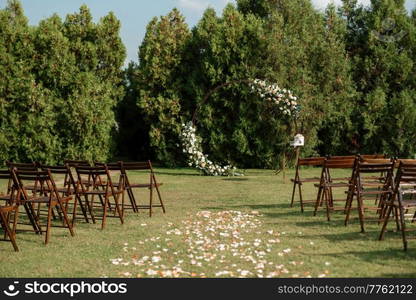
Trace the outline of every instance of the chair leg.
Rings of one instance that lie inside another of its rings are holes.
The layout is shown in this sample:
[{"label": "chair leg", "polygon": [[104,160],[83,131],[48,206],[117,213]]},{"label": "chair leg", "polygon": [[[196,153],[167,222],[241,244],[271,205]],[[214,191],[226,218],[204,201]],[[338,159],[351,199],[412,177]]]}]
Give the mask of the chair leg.
[{"label": "chair leg", "polygon": [[404,251],[407,251],[407,246],[406,229],[404,216],[403,207],[399,206],[400,220],[401,228],[403,243]]},{"label": "chair leg", "polygon": [[104,207],[102,223],[101,229],[104,229],[106,224],[107,208],[109,200],[109,198],[107,194],[105,197],[104,203]]},{"label": "chair leg", "polygon": [[360,192],[358,190],[357,195],[357,199],[358,209],[360,225],[361,229],[361,233],[363,233],[365,232],[364,223],[364,217],[362,197]]},{"label": "chair leg", "polygon": [[149,195],[150,193],[150,198],[149,213],[149,217],[152,217],[152,208],[153,202],[152,204],[153,200],[153,187],[151,182],[150,192]]},{"label": "chair leg", "polygon": [[83,215],[86,222],[89,223],[89,218],[88,220],[87,212],[82,202],[81,197],[77,194],[75,195],[76,199],[74,200],[78,201],[80,207]]},{"label": "chair leg", "polygon": [[156,184],[155,188],[157,192],[160,204],[161,204],[162,209],[163,213],[166,213],[165,207],[163,203],[162,198],[158,187]]},{"label": "chair leg", "polygon": [[58,206],[61,208],[63,215],[64,222],[65,224],[68,228],[70,232],[71,236],[74,236],[74,230],[73,232],[72,222],[69,222],[69,217],[68,219],[67,211],[63,209],[62,204],[60,203],[58,203]]},{"label": "chair leg", "polygon": [[345,207],[345,219],[344,224],[346,227],[349,223],[350,216],[351,212],[352,205],[354,198],[354,190],[351,190],[351,191],[348,195]]},{"label": "chair leg", "polygon": [[[122,196],[122,211],[123,217],[124,219],[125,207],[125,193],[123,189]],[[133,210],[134,212],[134,207]]]},{"label": "chair leg", "polygon": [[386,230],[387,225],[389,221],[390,215],[392,211],[393,207],[393,205],[389,205],[387,212],[385,216],[382,228],[380,233],[379,238],[380,241],[384,239],[384,235]]},{"label": "chair leg", "polygon": [[401,230],[400,219],[399,211],[398,207],[394,207],[394,215],[395,213],[394,217],[395,215],[396,227],[397,231],[400,231]]},{"label": "chair leg", "polygon": [[298,184],[299,196],[301,208],[301,211],[303,214],[304,210],[304,206],[303,199],[301,183]]},{"label": "chair leg", "polygon": [[19,210],[19,206],[17,206],[15,211],[14,214],[13,225],[12,232],[15,238],[16,234],[16,231],[18,219]]},{"label": "chair leg", "polygon": [[296,186],[297,184],[295,179],[293,186],[292,193],[290,208],[291,207],[293,207],[294,203],[295,192],[296,190]]},{"label": "chair leg", "polygon": [[31,203],[24,203],[24,208],[31,224],[36,234],[42,234],[42,229],[36,217],[35,211]]},{"label": "chair leg", "polygon": [[331,197],[329,193],[331,193],[329,189],[326,189],[324,192],[324,199],[326,207],[327,222],[328,221],[330,221],[330,197]]},{"label": "chair leg", "polygon": [[[123,224],[124,224],[123,212],[121,211],[120,210],[119,200],[120,194],[116,195],[118,196],[112,196],[114,197],[115,205],[115,213],[116,211],[120,219],[122,225]],[[122,200],[123,202],[125,201],[123,200]]]},{"label": "chair leg", "polygon": [[48,205],[48,209],[47,222],[46,235],[45,240],[45,244],[48,244],[50,236],[51,221],[52,213],[53,210],[51,205]]},{"label": "chair leg", "polygon": [[74,204],[72,215],[71,226],[74,227],[75,225],[76,218],[77,206],[77,202],[78,202],[76,197],[73,198],[74,202],[73,206]]},{"label": "chair leg", "polygon": [[10,240],[15,251],[17,252],[19,251],[15,238],[15,236],[10,227],[2,211],[0,211],[0,222],[2,223],[2,227],[3,227],[6,233]]},{"label": "chair leg", "polygon": [[93,207],[92,207],[87,195],[84,195],[87,208],[90,214],[93,224],[97,223],[96,222],[95,217],[93,211]]},{"label": "chair leg", "polygon": [[318,208],[319,207],[322,200],[321,197],[322,199],[322,194],[323,194],[322,192],[323,188],[321,185],[318,190],[317,198],[315,204],[314,212],[313,215],[316,216]]}]

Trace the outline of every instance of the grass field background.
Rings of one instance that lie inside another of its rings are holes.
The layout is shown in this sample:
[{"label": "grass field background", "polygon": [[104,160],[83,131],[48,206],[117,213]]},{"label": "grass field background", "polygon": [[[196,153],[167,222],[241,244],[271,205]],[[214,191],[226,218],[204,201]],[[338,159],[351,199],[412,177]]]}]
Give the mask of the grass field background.
[{"label": "grass field background", "polygon": [[[247,170],[244,177],[212,177],[200,176],[198,172],[190,169],[157,169],[157,179],[165,184],[161,188],[167,211],[166,215],[156,208],[153,218],[149,218],[147,210],[136,214],[128,211],[124,226],[116,219],[110,219],[105,230],[100,230],[100,224],[87,224],[81,221],[76,224],[75,237],[71,237],[66,229],[53,228],[50,243],[45,247],[42,237],[29,232],[19,233],[16,238],[21,252],[15,253],[9,243],[0,242],[0,273],[2,277],[411,277],[416,276],[416,242],[409,242],[409,252],[403,252],[400,235],[395,232],[388,232],[384,241],[377,240],[380,228],[377,224],[368,224],[366,233],[362,234],[356,219],[347,228],[343,224],[344,216],[340,213],[334,214],[332,221],[327,222],[322,209],[314,218],[309,207],[302,215],[297,201],[295,207],[290,208],[290,196],[292,188],[290,181],[294,174],[293,170],[288,170],[284,181],[281,173],[277,175],[271,170]],[[140,191],[137,195],[141,204],[148,204],[148,191]],[[316,189],[311,185],[304,187],[307,198],[315,197]],[[309,169],[302,172],[306,176],[319,176],[320,169]],[[133,181],[147,181],[147,175],[135,172]],[[392,221],[389,229],[395,228]]]}]

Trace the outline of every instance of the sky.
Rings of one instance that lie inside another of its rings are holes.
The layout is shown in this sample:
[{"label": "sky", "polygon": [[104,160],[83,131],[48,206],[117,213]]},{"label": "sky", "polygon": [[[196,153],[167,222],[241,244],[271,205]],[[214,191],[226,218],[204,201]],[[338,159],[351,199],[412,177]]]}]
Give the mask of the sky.
[{"label": "sky", "polygon": [[[122,25],[121,32],[121,37],[127,49],[127,54],[126,63],[130,61],[137,61],[138,52],[138,48],[145,34],[146,27],[149,21],[155,16],[166,15],[171,9],[175,7],[179,9],[185,17],[189,26],[193,27],[198,21],[207,7],[212,7],[220,14],[227,3],[232,3],[236,0],[20,0],[31,25],[37,25],[40,20],[49,17],[55,12],[63,18],[68,14],[76,12],[82,4],[86,4],[90,9],[95,21],[98,21],[102,16],[106,15],[109,11],[113,11],[120,20]],[[328,3],[333,2],[340,5],[341,0],[311,0],[318,9],[324,9]],[[416,7],[416,0],[406,0],[406,6],[409,11]],[[4,8],[8,0],[0,0],[0,8]],[[360,0],[361,4],[368,5],[371,0]]]}]

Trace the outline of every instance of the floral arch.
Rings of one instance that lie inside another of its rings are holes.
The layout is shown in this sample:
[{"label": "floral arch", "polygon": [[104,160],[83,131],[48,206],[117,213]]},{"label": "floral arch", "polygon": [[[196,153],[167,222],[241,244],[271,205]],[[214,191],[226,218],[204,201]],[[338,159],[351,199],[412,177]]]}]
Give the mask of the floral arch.
[{"label": "floral arch", "polygon": [[[202,138],[197,135],[196,125],[195,124],[198,108],[194,111],[193,120],[182,124],[182,129],[180,137],[183,151],[188,157],[188,163],[190,167],[194,167],[202,171],[205,175],[216,176],[227,176],[242,175],[236,172],[237,168],[231,165],[220,165],[212,161],[208,157],[208,155],[203,153],[202,144]],[[283,115],[296,120],[300,111],[300,106],[297,97],[293,95],[291,91],[287,89],[282,89],[276,84],[270,84],[263,80],[256,79],[240,81],[249,85],[251,92],[257,94],[271,105],[274,113]],[[209,96],[219,89],[236,82],[230,82],[219,86],[207,94],[202,101],[203,104],[209,97]]]}]

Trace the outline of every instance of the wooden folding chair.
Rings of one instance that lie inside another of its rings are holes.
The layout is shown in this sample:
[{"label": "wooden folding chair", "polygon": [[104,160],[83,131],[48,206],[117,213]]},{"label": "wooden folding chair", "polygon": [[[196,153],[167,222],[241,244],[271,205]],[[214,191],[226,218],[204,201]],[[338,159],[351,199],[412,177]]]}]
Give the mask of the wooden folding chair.
[{"label": "wooden folding chair", "polygon": [[[18,209],[21,202],[21,195],[18,186],[17,182],[14,180],[12,172],[9,168],[6,170],[0,170],[0,179],[7,181],[7,192],[0,194],[0,201],[4,201],[4,206],[10,207],[16,207],[16,212],[13,227],[13,232],[16,232],[16,225],[28,225],[32,227],[32,231],[40,235],[40,233],[37,220],[37,216],[33,206],[29,203],[22,203],[27,216],[30,223],[29,224],[20,222],[16,224],[17,220]],[[19,231],[27,231],[23,230],[19,229]]]},{"label": "wooden folding chair", "polygon": [[[76,182],[74,178],[70,168],[68,165],[60,166],[55,166],[39,164],[40,168],[45,171],[49,170],[54,177],[57,190],[63,197],[74,196],[74,200],[73,203],[67,202],[66,210],[68,211],[68,205],[72,204],[72,217],[71,221],[73,228],[75,224],[77,216],[77,204],[79,204],[82,214],[86,222],[89,223],[88,213],[86,208],[79,195],[76,191]],[[58,183],[56,177],[61,176],[60,180],[61,184]]]},{"label": "wooden folding chair", "polygon": [[[378,239],[383,241],[386,228],[393,212],[396,219],[396,225],[398,230],[401,231],[404,251],[407,251],[408,245],[408,238],[407,233],[414,230],[408,229],[405,220],[410,220],[413,224],[416,220],[416,200],[412,199],[416,192],[416,160],[400,160],[398,169],[394,180],[394,188],[389,200],[386,205],[388,206],[381,231]],[[408,213],[413,210],[413,213]]]},{"label": "wooden folding chair", "polygon": [[[76,190],[80,197],[84,197],[86,203],[94,224],[97,218],[94,214],[94,197],[98,196],[100,200],[103,213],[101,217],[102,221],[102,225],[101,228],[104,229],[106,224],[106,217],[115,217],[119,218],[121,223],[124,224],[124,198],[125,182],[124,176],[120,176],[117,188],[113,183],[110,175],[107,166],[80,166],[76,166],[77,178],[77,186]],[[110,201],[110,197],[114,199],[115,210],[114,211],[114,216],[107,216],[107,209],[111,210]],[[119,204],[121,196],[121,205]],[[104,177],[105,183],[103,180]]]},{"label": "wooden folding chair", "polygon": [[[164,183],[158,183],[155,176],[150,160],[145,162],[125,162],[121,161],[120,165],[122,173],[125,177],[126,183],[126,189],[128,193],[132,206],[136,206],[136,211],[139,209],[149,209],[149,216],[152,217],[152,211],[153,207],[161,207],[164,214],[166,212],[159,189],[159,187]],[[141,170],[148,170],[150,178],[149,183],[133,183],[129,180],[128,171],[139,171]],[[136,188],[145,188],[149,189],[149,205],[138,205],[135,199],[133,191]],[[153,204],[153,189],[155,189],[157,193],[160,204],[156,205]]]},{"label": "wooden folding chair", "polygon": [[[16,241],[15,236],[16,225],[18,212],[18,206],[8,205],[10,206],[0,206],[0,224],[5,233],[5,237],[0,241],[7,241],[11,242],[13,247],[16,252],[19,251]],[[13,223],[15,225],[11,228],[9,225],[9,218],[10,214],[14,214],[14,219]]]},{"label": "wooden folding chair", "polygon": [[[365,221],[374,221],[379,222],[383,221],[383,210],[387,200],[392,192],[393,176],[394,164],[391,160],[385,159],[376,159],[372,160],[366,160],[358,162],[354,175],[353,184],[353,189],[348,200],[345,222],[346,226],[349,221],[352,203],[354,196],[356,197],[359,220],[360,220],[361,232],[365,232],[364,225]],[[370,217],[366,216],[366,211],[376,211],[376,217]],[[365,204],[368,200],[372,201],[373,205]]]},{"label": "wooden folding chair", "polygon": [[[327,220],[330,221],[330,215],[331,211],[338,211],[340,210],[345,211],[345,205],[347,201],[348,196],[342,199],[338,199],[334,198],[333,191],[335,189],[344,189],[348,193],[351,187],[351,179],[354,173],[354,168],[358,157],[352,156],[354,157],[332,157],[325,160],[321,173],[320,183],[314,185],[318,188],[318,192],[316,202],[315,200],[314,216],[316,216],[319,207],[325,202]],[[351,170],[352,175],[348,177],[334,177],[331,173],[336,170]],[[342,202],[345,204],[341,207],[337,207],[333,204],[336,202]]]},{"label": "wooden folding chair", "polygon": [[[46,228],[44,231],[40,225],[40,221],[36,219],[39,232],[46,233],[45,240],[45,244],[49,243],[51,227],[60,227],[67,228],[72,236],[74,236],[72,225],[69,221],[65,207],[67,202],[72,200],[72,196],[61,196],[56,187],[55,183],[49,170],[45,171],[30,171],[15,169],[12,169],[12,174],[17,187],[21,196],[20,201],[24,204],[43,204],[47,205],[47,213]],[[62,226],[52,225],[51,221],[52,215],[52,210],[57,207],[62,213],[63,219],[62,217],[63,224]],[[37,187],[31,192],[26,188],[26,185],[31,186]]]},{"label": "wooden folding chair", "polygon": [[[18,214],[19,208],[17,200],[18,195],[17,190],[12,183],[12,185],[7,187],[7,192],[0,195],[1,200],[5,201],[5,205],[0,205],[0,225],[4,232],[4,237],[0,240],[11,242],[13,247],[16,252],[19,251],[16,241],[16,230]],[[4,179],[10,182],[9,180],[11,177],[9,170],[0,170],[0,179]],[[11,217],[13,219],[12,224],[14,225],[10,228],[10,221]]]},{"label": "wooden folding chair", "polygon": [[[121,168],[121,164],[118,162],[102,163],[104,162],[94,162],[95,166],[106,166],[109,172],[110,176],[118,175],[118,180],[116,181],[112,180],[114,181],[112,183],[115,188],[119,188],[119,182],[125,182],[124,177],[122,181],[119,177],[124,176],[126,175],[122,174]],[[129,204],[124,204],[124,209],[131,209],[135,212],[137,212],[137,208],[133,205],[134,203]],[[98,182],[103,186],[103,189],[107,183],[105,179],[104,179],[100,177],[99,178]],[[110,204],[110,208],[109,206],[110,211],[112,210],[111,203]],[[126,191],[126,186],[124,188]]]},{"label": "wooden folding chair", "polygon": [[322,167],[325,161],[325,157],[311,157],[309,158],[299,158],[296,165],[295,176],[291,181],[293,182],[293,186],[291,202],[291,207],[293,207],[295,199],[296,189],[298,187],[299,198],[302,214],[304,211],[304,203],[315,203],[315,200],[304,200],[303,198],[302,187],[304,183],[309,183],[320,182],[320,177],[301,178],[301,167]]}]

